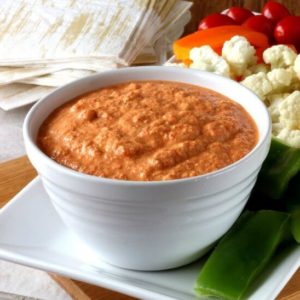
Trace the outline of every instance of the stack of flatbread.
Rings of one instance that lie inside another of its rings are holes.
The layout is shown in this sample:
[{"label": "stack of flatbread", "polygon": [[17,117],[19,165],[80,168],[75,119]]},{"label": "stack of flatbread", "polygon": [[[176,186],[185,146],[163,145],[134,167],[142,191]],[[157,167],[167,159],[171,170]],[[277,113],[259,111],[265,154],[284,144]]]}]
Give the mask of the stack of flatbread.
[{"label": "stack of flatbread", "polygon": [[88,0],[83,1],[75,0],[1,0],[0,8],[0,107],[7,110],[31,103],[39,99],[57,87],[79,78],[106,70],[140,64],[160,64],[165,60],[173,41],[181,35],[190,18],[189,8],[192,2],[177,0]]}]

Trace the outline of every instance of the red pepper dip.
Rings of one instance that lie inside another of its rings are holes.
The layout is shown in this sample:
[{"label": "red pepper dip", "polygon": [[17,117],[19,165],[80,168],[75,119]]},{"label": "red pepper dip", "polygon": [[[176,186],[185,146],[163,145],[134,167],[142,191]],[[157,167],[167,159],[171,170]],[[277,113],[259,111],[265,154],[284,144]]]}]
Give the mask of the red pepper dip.
[{"label": "red pepper dip", "polygon": [[253,149],[258,139],[258,131],[255,123],[241,105],[214,91],[200,87],[177,82],[159,81],[137,81],[106,87],[79,97],[66,103],[52,112],[42,125],[39,131],[37,141],[40,148],[50,157],[58,163],[77,171],[101,177],[126,180],[145,181],[167,180],[191,177],[214,171],[227,166],[240,159]]}]

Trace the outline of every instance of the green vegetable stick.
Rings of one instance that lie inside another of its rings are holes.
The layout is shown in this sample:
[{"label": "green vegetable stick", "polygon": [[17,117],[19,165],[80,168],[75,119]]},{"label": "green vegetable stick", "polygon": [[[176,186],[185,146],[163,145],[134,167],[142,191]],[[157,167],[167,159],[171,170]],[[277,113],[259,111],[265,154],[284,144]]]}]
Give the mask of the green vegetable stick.
[{"label": "green vegetable stick", "polygon": [[296,175],[298,176],[295,176],[289,185],[284,200],[286,203],[287,210],[291,213],[291,232],[295,240],[299,243],[300,243],[300,183],[300,174]]},{"label": "green vegetable stick", "polygon": [[294,148],[287,145],[283,143],[279,140],[273,137],[270,150],[265,162],[264,162],[257,181],[256,187],[269,197],[273,199],[280,199],[283,195],[287,188],[290,181],[300,170],[300,148]]},{"label": "green vegetable stick", "polygon": [[291,212],[291,232],[293,236],[297,243],[300,243],[300,207],[297,209],[293,209]]},{"label": "green vegetable stick", "polygon": [[195,289],[197,294],[202,295],[220,297],[224,299],[241,299],[249,286],[266,265],[274,253],[281,241],[285,239],[289,236],[289,225],[290,215],[286,213],[271,211],[260,211],[253,213],[245,213],[219,243],[208,259],[200,273],[196,283]]}]

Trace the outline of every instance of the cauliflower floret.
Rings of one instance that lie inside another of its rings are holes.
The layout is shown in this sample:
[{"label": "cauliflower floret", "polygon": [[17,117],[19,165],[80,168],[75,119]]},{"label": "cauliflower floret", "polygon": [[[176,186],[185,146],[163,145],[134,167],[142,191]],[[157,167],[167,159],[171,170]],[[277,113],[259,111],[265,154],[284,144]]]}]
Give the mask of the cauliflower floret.
[{"label": "cauliflower floret", "polygon": [[167,62],[163,65],[165,66],[176,67],[187,68],[187,66],[183,63],[175,63]]},{"label": "cauliflower floret", "polygon": [[284,127],[290,130],[296,130],[294,129],[300,130],[300,93],[299,91],[295,91],[287,97],[280,103],[279,108],[279,112],[280,114],[279,119],[280,123],[282,123]]},{"label": "cauliflower floret", "polygon": [[253,91],[254,92],[263,100],[265,100],[266,95],[270,93],[272,90],[272,85],[268,78],[266,74],[262,72],[246,77],[241,83],[242,84]]},{"label": "cauliflower floret", "polygon": [[296,90],[300,90],[300,81],[294,82],[292,81],[291,85],[288,87],[287,91],[292,92]]},{"label": "cauliflower floret", "polygon": [[300,53],[296,58],[294,63],[294,67],[293,67],[296,74],[299,80],[300,78]]},{"label": "cauliflower floret", "polygon": [[272,134],[277,137],[278,135],[284,128],[282,124],[278,122],[279,123],[272,123]]},{"label": "cauliflower floret", "polygon": [[267,73],[267,76],[272,85],[273,88],[272,93],[280,92],[285,88],[289,87],[291,83],[294,76],[294,72],[290,69],[278,68],[277,69],[273,69],[273,70]]},{"label": "cauliflower floret", "polygon": [[248,76],[259,73],[259,72],[268,73],[270,69],[268,65],[264,64],[256,64],[252,66],[251,66],[244,72],[243,77],[246,78]]},{"label": "cauliflower floret", "polygon": [[198,69],[215,73],[223,76],[230,77],[230,68],[228,64],[225,59],[220,56],[209,46],[204,46],[197,48],[193,48],[190,52],[190,58],[193,62],[190,66],[190,68]]},{"label": "cauliflower floret", "polygon": [[287,68],[287,69],[290,73],[291,71],[292,77],[293,75],[292,80],[290,86],[290,91],[292,92],[298,89],[299,89],[300,85],[300,81],[294,68],[294,66]]},{"label": "cauliflower floret", "polygon": [[289,130],[288,128],[284,128],[275,136],[278,138],[282,140],[287,144],[293,147],[300,148],[300,130]]},{"label": "cauliflower floret", "polygon": [[295,71],[293,65],[292,67],[286,68],[286,72],[289,72],[292,77],[290,84],[286,85],[287,86],[282,86],[282,87],[274,91],[272,91],[272,93],[276,92],[276,93],[280,92],[281,93],[291,93],[295,91],[296,90],[300,90],[300,81],[297,76]]},{"label": "cauliflower floret", "polygon": [[248,41],[245,37],[237,35],[233,37],[228,41],[225,42],[222,51],[222,55],[226,60],[229,64],[232,71],[236,76],[241,76],[249,66],[254,65],[256,62],[255,49]]},{"label": "cauliflower floret", "polygon": [[279,105],[282,103],[285,98],[289,96],[288,92],[283,94],[275,94],[267,96],[267,103],[269,104],[268,109],[273,123],[279,122],[280,113],[279,109]]},{"label": "cauliflower floret", "polygon": [[266,49],[263,53],[263,59],[265,63],[270,64],[272,69],[277,68],[282,68],[288,67],[293,65],[297,55],[292,49],[285,45],[276,45]]}]

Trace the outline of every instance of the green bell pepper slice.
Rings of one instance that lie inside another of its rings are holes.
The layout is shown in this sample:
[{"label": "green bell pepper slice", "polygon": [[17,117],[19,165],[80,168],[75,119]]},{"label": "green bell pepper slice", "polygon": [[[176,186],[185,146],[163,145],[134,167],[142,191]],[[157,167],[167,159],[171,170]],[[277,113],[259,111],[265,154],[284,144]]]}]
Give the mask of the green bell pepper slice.
[{"label": "green bell pepper slice", "polygon": [[272,199],[280,199],[284,194],[287,188],[290,181],[300,170],[300,148],[294,148],[287,145],[283,143],[278,139],[273,137],[269,153],[263,165],[258,178],[256,188]]},{"label": "green bell pepper slice", "polygon": [[284,200],[286,203],[286,207],[288,211],[291,215],[291,232],[293,236],[297,243],[300,243],[300,174],[299,174],[293,178],[290,183],[284,198]]},{"label": "green bell pepper slice", "polygon": [[291,212],[291,232],[294,238],[297,243],[300,243],[300,207],[296,208],[298,209],[293,209]]},{"label": "green bell pepper slice", "polygon": [[257,212],[247,212],[242,215],[232,228],[219,243],[207,260],[200,273],[196,282],[195,290],[198,295],[213,296],[231,300],[242,299],[249,286],[270,260],[279,244],[290,236],[289,227],[290,215],[286,213],[274,211],[259,211]]}]

